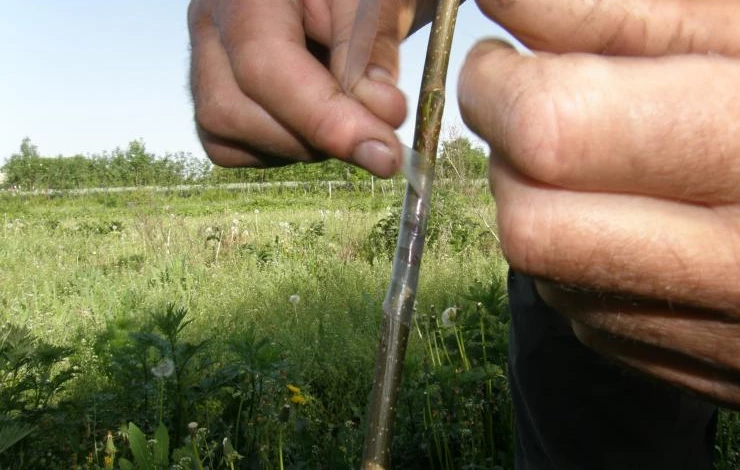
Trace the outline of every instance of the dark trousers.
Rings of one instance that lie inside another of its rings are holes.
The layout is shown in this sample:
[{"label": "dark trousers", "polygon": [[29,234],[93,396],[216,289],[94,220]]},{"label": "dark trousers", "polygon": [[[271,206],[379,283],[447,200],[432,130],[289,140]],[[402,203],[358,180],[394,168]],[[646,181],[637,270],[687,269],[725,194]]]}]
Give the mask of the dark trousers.
[{"label": "dark trousers", "polygon": [[517,426],[517,470],[623,470],[627,469],[664,470],[711,470],[717,415],[716,407],[676,388],[614,364],[581,344],[573,334],[562,316],[547,306],[537,294],[531,278],[511,271],[509,275],[509,294],[512,313],[509,353],[509,373]]}]

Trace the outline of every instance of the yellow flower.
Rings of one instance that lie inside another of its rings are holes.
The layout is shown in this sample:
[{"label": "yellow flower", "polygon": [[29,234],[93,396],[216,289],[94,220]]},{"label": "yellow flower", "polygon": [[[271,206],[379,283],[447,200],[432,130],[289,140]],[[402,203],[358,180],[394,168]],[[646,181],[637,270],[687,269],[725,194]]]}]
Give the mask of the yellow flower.
[{"label": "yellow flower", "polygon": [[290,399],[291,403],[298,404],[302,405],[306,403],[306,398],[303,396],[299,394],[294,394]]},{"label": "yellow flower", "polygon": [[297,387],[291,384],[288,384],[287,387],[289,391],[293,394],[300,394],[300,388]]}]

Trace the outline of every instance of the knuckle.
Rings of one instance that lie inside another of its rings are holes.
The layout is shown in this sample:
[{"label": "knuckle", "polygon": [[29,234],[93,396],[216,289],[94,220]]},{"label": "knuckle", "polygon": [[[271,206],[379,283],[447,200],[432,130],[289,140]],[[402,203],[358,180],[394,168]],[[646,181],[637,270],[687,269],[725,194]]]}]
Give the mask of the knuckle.
[{"label": "knuckle", "polygon": [[276,65],[275,58],[284,53],[280,44],[270,44],[249,38],[243,42],[238,44],[225,43],[229,55],[234,75],[243,91],[248,91],[250,95],[259,96],[266,93],[266,88],[274,86],[275,73],[280,71]]},{"label": "knuckle", "polygon": [[544,234],[536,212],[532,207],[522,204],[501,204],[498,208],[498,225],[500,232],[501,246],[504,256],[514,270],[530,274],[541,274],[539,267],[542,263],[543,251],[541,247],[542,241],[547,238]]},{"label": "knuckle", "polygon": [[352,152],[356,133],[356,127],[355,122],[342,104],[342,97],[338,93],[327,99],[325,107],[319,112],[312,113],[309,117],[307,127],[310,144],[319,150],[327,153],[331,156],[345,158]]},{"label": "knuckle", "polygon": [[219,96],[218,94],[203,97],[196,101],[195,110],[195,121],[197,125],[208,133],[219,136],[224,136],[230,127],[229,123],[234,111],[233,104]]},{"label": "knuckle", "polygon": [[543,84],[524,88],[514,91],[504,112],[503,141],[504,150],[515,166],[526,175],[539,181],[554,184],[560,183],[569,172],[568,163],[568,147],[560,130],[562,126],[573,126],[571,117],[564,113],[564,101],[562,93],[545,83]]}]

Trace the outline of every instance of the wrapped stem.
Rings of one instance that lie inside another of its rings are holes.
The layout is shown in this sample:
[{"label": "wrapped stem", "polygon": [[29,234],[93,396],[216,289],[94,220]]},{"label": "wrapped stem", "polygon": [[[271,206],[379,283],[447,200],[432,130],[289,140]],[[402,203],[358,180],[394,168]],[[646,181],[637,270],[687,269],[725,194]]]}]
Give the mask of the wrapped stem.
[{"label": "wrapped stem", "polygon": [[386,470],[390,468],[390,451],[392,439],[392,425],[395,419],[397,401],[415,299],[427,225],[428,211],[444,103],[444,88],[459,0],[439,0],[431,31],[417,111],[414,145],[415,151],[407,152],[407,174],[413,174],[406,189],[390,285],[384,302],[380,342],[376,358],[375,378],[370,405],[368,429],[363,449],[362,470]]}]

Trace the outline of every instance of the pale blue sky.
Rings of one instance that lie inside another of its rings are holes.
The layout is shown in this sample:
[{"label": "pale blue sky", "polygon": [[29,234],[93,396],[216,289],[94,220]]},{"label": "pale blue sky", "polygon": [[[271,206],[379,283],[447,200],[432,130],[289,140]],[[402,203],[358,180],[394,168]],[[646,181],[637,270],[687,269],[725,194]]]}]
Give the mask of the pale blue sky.
[{"label": "pale blue sky", "polygon": [[[18,149],[22,139],[28,135],[44,156],[98,153],[125,146],[133,139],[143,138],[148,149],[158,154],[181,151],[205,156],[193,131],[191,106],[187,87],[188,41],[185,14],[188,2],[184,0],[114,0],[104,1],[82,0],[11,0],[4,3],[0,24],[0,165]],[[502,35],[501,30],[482,16],[472,0],[461,7],[450,66],[445,124],[462,127],[455,99],[457,74],[467,50],[480,37]],[[407,41],[402,50],[402,68],[401,87],[408,96],[411,117],[416,103],[428,32],[426,28]],[[411,143],[414,122],[410,117],[399,132],[403,142]]]}]

